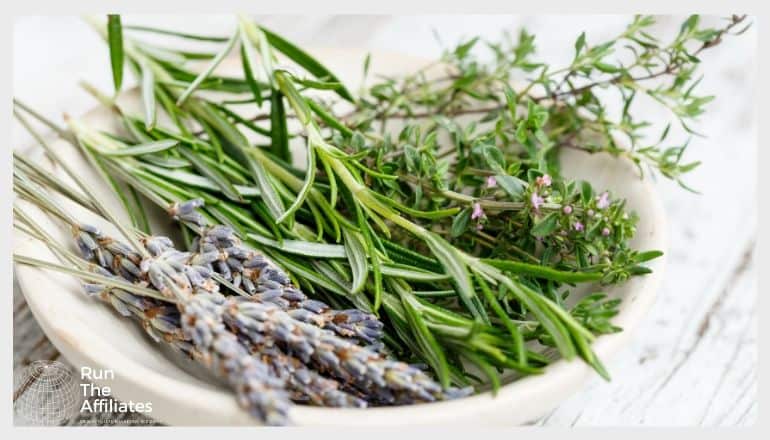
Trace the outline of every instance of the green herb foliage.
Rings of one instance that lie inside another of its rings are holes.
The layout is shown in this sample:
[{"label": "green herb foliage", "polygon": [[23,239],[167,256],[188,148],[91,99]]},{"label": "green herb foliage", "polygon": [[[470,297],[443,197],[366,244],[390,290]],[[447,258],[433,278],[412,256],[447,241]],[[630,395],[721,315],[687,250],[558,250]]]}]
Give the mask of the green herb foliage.
[{"label": "green herb foliage", "polygon": [[[124,26],[127,31],[146,31],[223,44],[200,75],[186,65],[191,53],[166,48],[163,53],[126,35],[121,41],[126,61],[145,74],[145,117],[118,112],[127,132],[106,136],[80,124],[71,124],[72,133],[119,179],[161,207],[198,196],[206,201],[202,213],[213,222],[231,225],[245,241],[284,267],[303,290],[337,307],[352,306],[377,312],[386,322],[387,341],[395,356],[426,363],[444,385],[475,383],[479,371],[493,387],[499,386],[503,369],[536,375],[550,361],[540,353],[542,345],[555,347],[565,360],[579,356],[607,378],[607,373],[590,348],[596,335],[620,331],[611,322],[620,302],[597,292],[568,307],[567,294],[576,284],[611,285],[651,271],[644,264],[661,254],[629,247],[638,219],[609,188],[594,188],[590,182],[562,179],[557,157],[565,148],[610,153],[678,181],[699,162],[684,160],[685,146],[665,146],[669,128],[649,141],[649,123],[633,116],[633,100],[644,94],[671,111],[674,120],[688,131],[712,97],[697,94],[699,57],[729,34],[738,33],[745,17],[732,16],[721,29],[701,27],[698,16],[688,18],[672,41],[662,42],[648,32],[655,19],[638,15],[617,38],[595,43],[584,32],[574,42],[574,57],[568,66],[554,67],[537,60],[535,36],[524,31],[495,43],[474,38],[444,51],[438,77],[427,67],[400,78],[379,78],[354,97],[328,68],[290,41],[239,16],[239,30],[229,38],[193,35],[138,26]],[[227,53],[240,53],[243,73],[233,77],[217,76],[213,69]],[[305,142],[308,169],[295,169],[290,162],[288,139],[298,137]],[[169,115],[172,126],[154,125],[156,105]],[[336,99],[353,103],[353,109],[341,115],[331,103]],[[621,115],[611,117],[611,99],[620,99]],[[282,56],[308,77],[279,66]],[[114,33],[97,24],[97,28],[115,48]],[[252,119],[239,116],[244,105],[252,105]],[[246,130],[256,134],[258,141],[247,141]],[[363,70],[366,77],[371,59],[367,55]],[[493,61],[482,61],[485,50]]]}]

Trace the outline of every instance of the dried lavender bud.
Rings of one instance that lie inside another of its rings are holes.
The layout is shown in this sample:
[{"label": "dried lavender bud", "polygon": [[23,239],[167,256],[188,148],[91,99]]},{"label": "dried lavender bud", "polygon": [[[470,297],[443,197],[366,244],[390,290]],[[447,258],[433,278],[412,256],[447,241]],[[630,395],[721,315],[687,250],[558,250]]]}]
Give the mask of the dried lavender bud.
[{"label": "dried lavender bud", "polygon": [[334,407],[344,407],[363,408],[367,406],[366,401],[356,395],[346,392],[338,381],[328,378],[309,368],[295,357],[287,355],[276,346],[262,346],[258,347],[251,345],[253,351],[272,367],[273,373],[285,380],[292,393],[291,399],[296,402],[309,403],[321,406]]},{"label": "dried lavender bud", "polygon": [[[236,348],[232,346],[235,336],[220,335],[218,340],[206,336],[212,332],[205,326],[197,330],[183,332],[179,309],[154,299],[138,296],[119,289],[105,289],[100,285],[86,284],[84,290],[97,294],[124,316],[132,316],[139,321],[147,333],[157,342],[166,341],[175,349],[218,371],[228,374],[227,379],[236,389],[240,403],[247,406],[251,413],[268,423],[285,423],[285,409],[280,396],[270,396],[273,389],[280,390],[285,386],[292,390],[291,398],[297,401],[329,406],[364,407],[364,401],[341,390],[341,384],[309,369],[298,360],[283,353],[273,346],[263,353],[259,349],[260,357],[270,365],[271,381],[260,384],[266,370],[255,365],[239,370],[228,371],[221,355],[256,350],[255,346]],[[145,284],[149,284],[167,295],[171,295],[168,280],[173,280],[175,287],[193,296],[217,294],[219,286],[211,279],[212,271],[204,266],[195,266],[188,263],[195,255],[175,250],[171,241],[165,237],[148,237],[142,241],[152,257],[142,260],[136,270],[132,260],[138,259],[138,255],[118,242],[101,235],[96,228],[82,228],[94,231],[98,235],[81,241],[99,243],[104,247],[97,250],[117,260],[123,259],[130,262],[128,271],[135,279],[135,271],[139,270]],[[249,375],[249,379],[237,379],[238,372]],[[109,265],[101,270],[120,271]],[[200,343],[210,344],[203,350]],[[267,407],[252,407],[255,405],[267,405]]]},{"label": "dried lavender bud", "polygon": [[190,338],[195,348],[193,356],[214,371],[219,372],[228,382],[235,391],[240,405],[257,418],[269,425],[281,425],[286,423],[289,406],[289,397],[283,389],[285,381],[271,374],[266,365],[250,355],[247,349],[240,343],[235,335],[226,329],[222,321],[224,298],[220,294],[200,291],[189,298],[182,307],[182,328],[186,336]]},{"label": "dried lavender bud", "polygon": [[169,215],[176,220],[189,222],[201,226],[205,226],[206,222],[202,215],[201,215],[195,210],[203,205],[203,199],[195,199],[179,203],[174,203],[168,210]]},{"label": "dried lavender bud", "polygon": [[375,402],[387,404],[412,402],[427,402],[463,394],[464,391],[453,389],[448,393],[437,383],[420,370],[404,363],[384,358],[378,353],[359,346],[329,331],[295,320],[287,313],[274,305],[254,301],[250,298],[229,297],[225,309],[225,321],[230,325],[257,343],[264,343],[269,339],[273,339],[289,353],[299,358],[302,362],[314,365],[316,369],[352,385],[369,396],[373,396]]},{"label": "dried lavender bud", "polygon": [[373,314],[354,309],[348,310],[334,310],[323,302],[310,299],[292,284],[287,274],[275,264],[263,255],[242,245],[240,240],[231,228],[221,225],[205,228],[193,244],[197,253],[192,262],[209,267],[260,301],[272,303],[289,313],[295,319],[334,331],[338,335],[368,344],[376,344],[382,337],[383,323]]}]

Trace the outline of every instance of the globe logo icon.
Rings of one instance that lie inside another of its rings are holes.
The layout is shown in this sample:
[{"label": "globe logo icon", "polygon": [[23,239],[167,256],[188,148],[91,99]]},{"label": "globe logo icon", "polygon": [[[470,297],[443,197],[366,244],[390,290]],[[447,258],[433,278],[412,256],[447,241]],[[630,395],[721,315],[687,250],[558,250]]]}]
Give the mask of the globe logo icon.
[{"label": "globe logo icon", "polygon": [[81,400],[77,380],[68,366],[56,361],[35,361],[17,373],[14,378],[14,411],[27,423],[37,426],[57,426],[75,418],[79,414]]}]

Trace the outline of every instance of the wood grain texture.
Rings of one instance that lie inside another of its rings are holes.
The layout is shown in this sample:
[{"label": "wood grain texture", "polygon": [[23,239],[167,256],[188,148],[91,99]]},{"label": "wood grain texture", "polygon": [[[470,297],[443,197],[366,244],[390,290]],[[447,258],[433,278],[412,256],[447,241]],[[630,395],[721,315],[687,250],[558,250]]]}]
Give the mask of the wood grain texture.
[{"label": "wood grain texture", "polygon": [[[757,153],[755,110],[756,36],[754,29],[739,38],[731,38],[703,55],[701,92],[718,96],[696,127],[709,137],[692,139],[690,157],[704,162],[686,181],[702,194],[694,195],[665,180],[655,183],[669,215],[669,261],[665,280],[656,303],[628,349],[606,363],[614,379],[608,383],[596,378],[536,424],[550,426],[694,426],[729,426],[754,424],[757,417],[757,288],[754,249],[757,226],[755,157]],[[441,52],[433,31],[446,45],[476,34],[495,39],[504,29],[515,34],[522,25],[538,36],[538,50],[543,60],[562,64],[571,58],[574,36],[585,30],[591,43],[621,32],[629,17],[613,16],[441,16],[343,16],[325,17],[259,16],[257,20],[303,45],[379,48],[434,58]],[[84,78],[106,90],[110,89],[107,49],[91,30],[74,17],[32,17],[18,20],[14,29],[14,94],[54,117],[65,111],[77,115],[95,105],[74,83]],[[14,298],[14,366],[55,354],[16,292]],[[230,16],[126,16],[123,21],[147,24],[163,24],[177,29],[224,34],[234,22]],[[671,118],[651,103],[639,100],[636,110],[641,118],[664,122]],[[670,35],[676,32],[683,17],[659,17],[654,34]],[[30,138],[20,128],[14,131],[15,146],[30,145]],[[714,24],[719,18],[707,17]]]}]

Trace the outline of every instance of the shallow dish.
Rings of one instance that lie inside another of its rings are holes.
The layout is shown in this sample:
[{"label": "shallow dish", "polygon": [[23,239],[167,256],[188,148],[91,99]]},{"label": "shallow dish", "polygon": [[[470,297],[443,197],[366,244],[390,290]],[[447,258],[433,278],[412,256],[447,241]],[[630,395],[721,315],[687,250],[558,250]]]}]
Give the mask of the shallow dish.
[{"label": "shallow dish", "polygon": [[[124,401],[152,402],[151,416],[160,422],[173,425],[252,425],[257,423],[238,407],[232,393],[216,384],[200,379],[183,365],[173,362],[132,322],[117,318],[111,309],[85,296],[74,278],[26,266],[17,266],[15,276],[35,317],[49,338],[69,362],[77,368],[84,366],[113,370],[114,380],[95,382],[111,387],[115,396]],[[412,406],[377,408],[362,410],[294,406],[289,414],[293,423],[299,425],[362,426],[429,425],[514,425],[529,422],[541,416],[580,388],[595,372],[578,359],[572,362],[558,361],[549,366],[542,375],[526,377],[503,386],[494,398],[489,391],[458,400]],[[638,232],[631,245],[637,248],[666,250],[665,217],[661,204],[651,184],[640,178],[633,163],[603,155],[591,155],[568,149],[561,157],[565,176],[590,180],[597,188],[611,188],[613,195],[627,199],[627,207],[639,214]],[[612,296],[623,298],[619,313],[613,321],[625,331],[599,337],[592,347],[613,373],[612,355],[625,346],[653,302],[663,274],[665,256],[652,262],[653,274],[635,278],[620,286],[604,290]],[[318,49],[311,52],[327,63],[346,84],[353,85],[360,81],[362,61],[367,52],[353,49]],[[373,51],[371,71],[381,74],[407,73],[424,64],[424,60],[392,53]],[[63,140],[55,140],[53,146],[64,155],[119,212],[120,207],[96,175],[74,149]],[[46,246],[16,234],[13,251],[29,256],[55,261]],[[114,121],[108,110],[98,108],[81,117],[95,127],[113,128]],[[138,93],[130,92],[121,97],[121,102],[129,108],[140,109]],[[66,241],[70,238],[65,230],[48,228],[54,237]],[[161,214],[153,219],[154,225],[162,229],[170,223]],[[43,225],[52,225],[43,215],[36,215]],[[238,67],[235,62],[223,69]],[[94,218],[84,212],[82,218]]]}]

